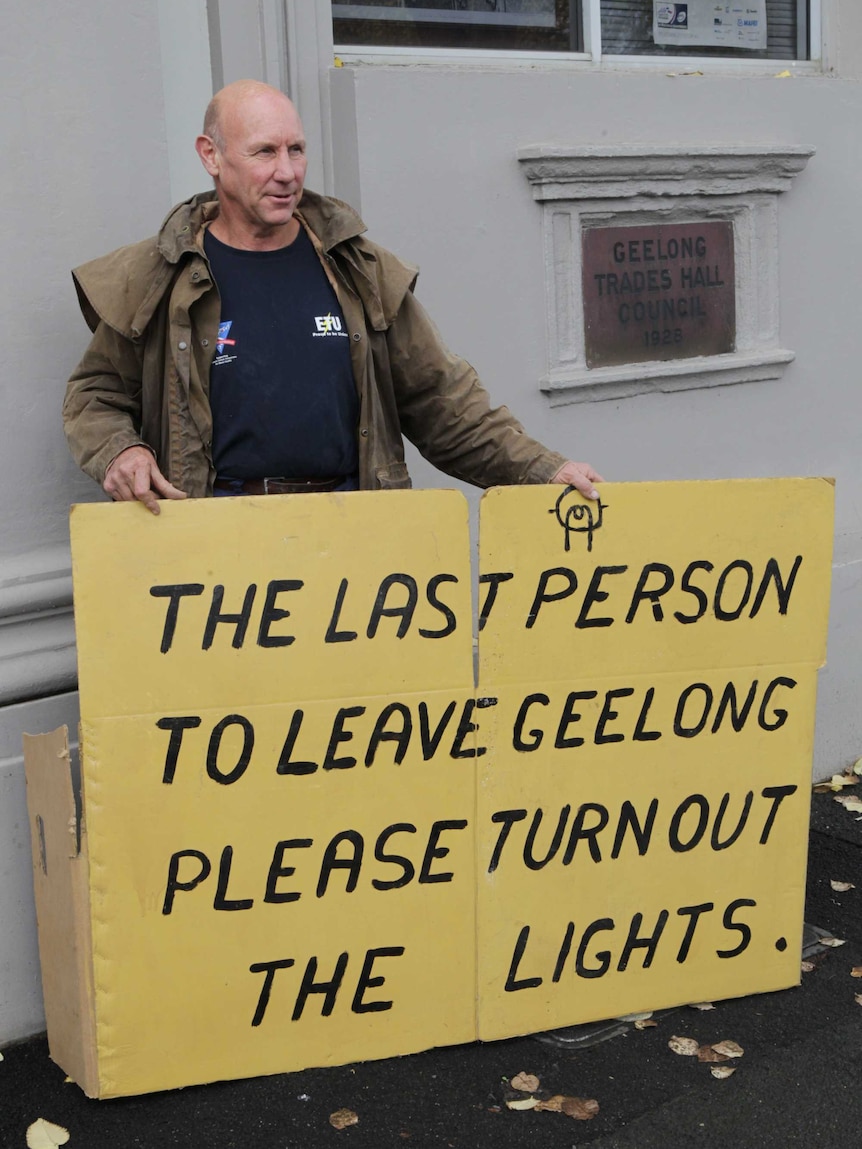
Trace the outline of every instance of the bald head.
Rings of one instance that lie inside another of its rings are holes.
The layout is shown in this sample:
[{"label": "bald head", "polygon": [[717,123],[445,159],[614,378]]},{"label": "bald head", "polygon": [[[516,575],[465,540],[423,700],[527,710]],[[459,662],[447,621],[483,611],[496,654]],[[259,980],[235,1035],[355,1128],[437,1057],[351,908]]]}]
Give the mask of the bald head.
[{"label": "bald head", "polygon": [[302,125],[295,106],[282,91],[257,81],[243,80],[227,85],[213,97],[206,111],[203,134],[196,140],[196,148],[205,167],[215,183],[219,201],[219,215],[211,225],[212,233],[231,246],[270,249],[288,244],[295,238],[299,226],[293,215],[301,197],[306,167],[306,146]]},{"label": "bald head", "polygon": [[218,149],[224,152],[226,144],[225,131],[223,125],[225,121],[243,115],[243,111],[256,103],[287,106],[298,119],[295,107],[286,95],[279,90],[260,81],[243,79],[229,84],[216,93],[208,104],[205,114],[202,134],[212,139]]}]

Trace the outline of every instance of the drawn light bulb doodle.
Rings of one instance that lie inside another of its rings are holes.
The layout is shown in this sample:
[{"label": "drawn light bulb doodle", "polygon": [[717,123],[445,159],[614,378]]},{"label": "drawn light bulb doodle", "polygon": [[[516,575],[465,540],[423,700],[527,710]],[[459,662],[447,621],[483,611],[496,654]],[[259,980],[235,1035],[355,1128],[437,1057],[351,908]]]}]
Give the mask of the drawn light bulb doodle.
[{"label": "drawn light bulb doodle", "polygon": [[556,501],[554,508],[550,509],[549,513],[554,514],[564,531],[565,539],[564,548],[567,553],[571,548],[571,535],[581,533],[587,535],[587,551],[592,551],[593,533],[603,525],[603,512],[608,505],[599,500],[596,505],[579,501],[580,496],[574,486],[568,485]]}]

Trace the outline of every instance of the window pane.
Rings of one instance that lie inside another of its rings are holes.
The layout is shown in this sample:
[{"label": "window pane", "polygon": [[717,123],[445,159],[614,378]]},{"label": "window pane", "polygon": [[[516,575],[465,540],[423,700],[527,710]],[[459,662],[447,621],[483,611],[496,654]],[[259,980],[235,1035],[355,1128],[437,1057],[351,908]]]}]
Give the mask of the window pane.
[{"label": "window pane", "polygon": [[668,4],[659,0],[601,0],[601,28],[603,53],[607,55],[666,55],[782,59],[808,59],[808,0],[690,0]]},{"label": "window pane", "polygon": [[549,51],[582,51],[581,0],[377,0],[367,3],[350,0],[332,0],[334,41],[339,45],[392,46],[406,49],[439,48],[470,50]]}]

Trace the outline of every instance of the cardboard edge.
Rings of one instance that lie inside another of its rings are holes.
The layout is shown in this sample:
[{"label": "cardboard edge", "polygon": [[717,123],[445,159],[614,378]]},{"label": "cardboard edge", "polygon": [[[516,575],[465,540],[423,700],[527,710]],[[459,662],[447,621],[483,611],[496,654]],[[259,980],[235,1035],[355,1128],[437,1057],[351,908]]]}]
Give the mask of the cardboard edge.
[{"label": "cardboard edge", "polygon": [[76,808],[67,726],[63,726],[46,735],[23,735],[26,784],[42,982],[50,1056],[91,1098],[100,1097],[94,1006],[92,941],[90,927],[89,870],[86,831]]}]

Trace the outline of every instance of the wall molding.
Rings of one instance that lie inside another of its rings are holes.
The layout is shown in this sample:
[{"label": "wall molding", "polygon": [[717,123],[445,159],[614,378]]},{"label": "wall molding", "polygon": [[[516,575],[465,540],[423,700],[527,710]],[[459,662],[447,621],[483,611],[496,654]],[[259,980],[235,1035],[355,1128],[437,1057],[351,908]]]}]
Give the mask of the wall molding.
[{"label": "wall molding", "polygon": [[74,689],[77,681],[75,637],[72,603],[72,574],[68,545],[37,549],[20,556],[0,559],[0,706]]},{"label": "wall molding", "polygon": [[[635,146],[566,148],[553,145],[536,145],[520,149],[518,158],[536,201],[542,203],[548,327],[548,371],[539,383],[553,407],[577,402],[620,398],[646,392],[692,389],[780,378],[795,352],[779,345],[778,198],[805,167],[815,149],[803,146],[711,146],[699,148]],[[734,351],[720,355],[656,361],[612,367],[588,368],[585,358],[581,239],[584,228],[682,224],[721,219],[733,223],[736,278],[736,345]]]}]

